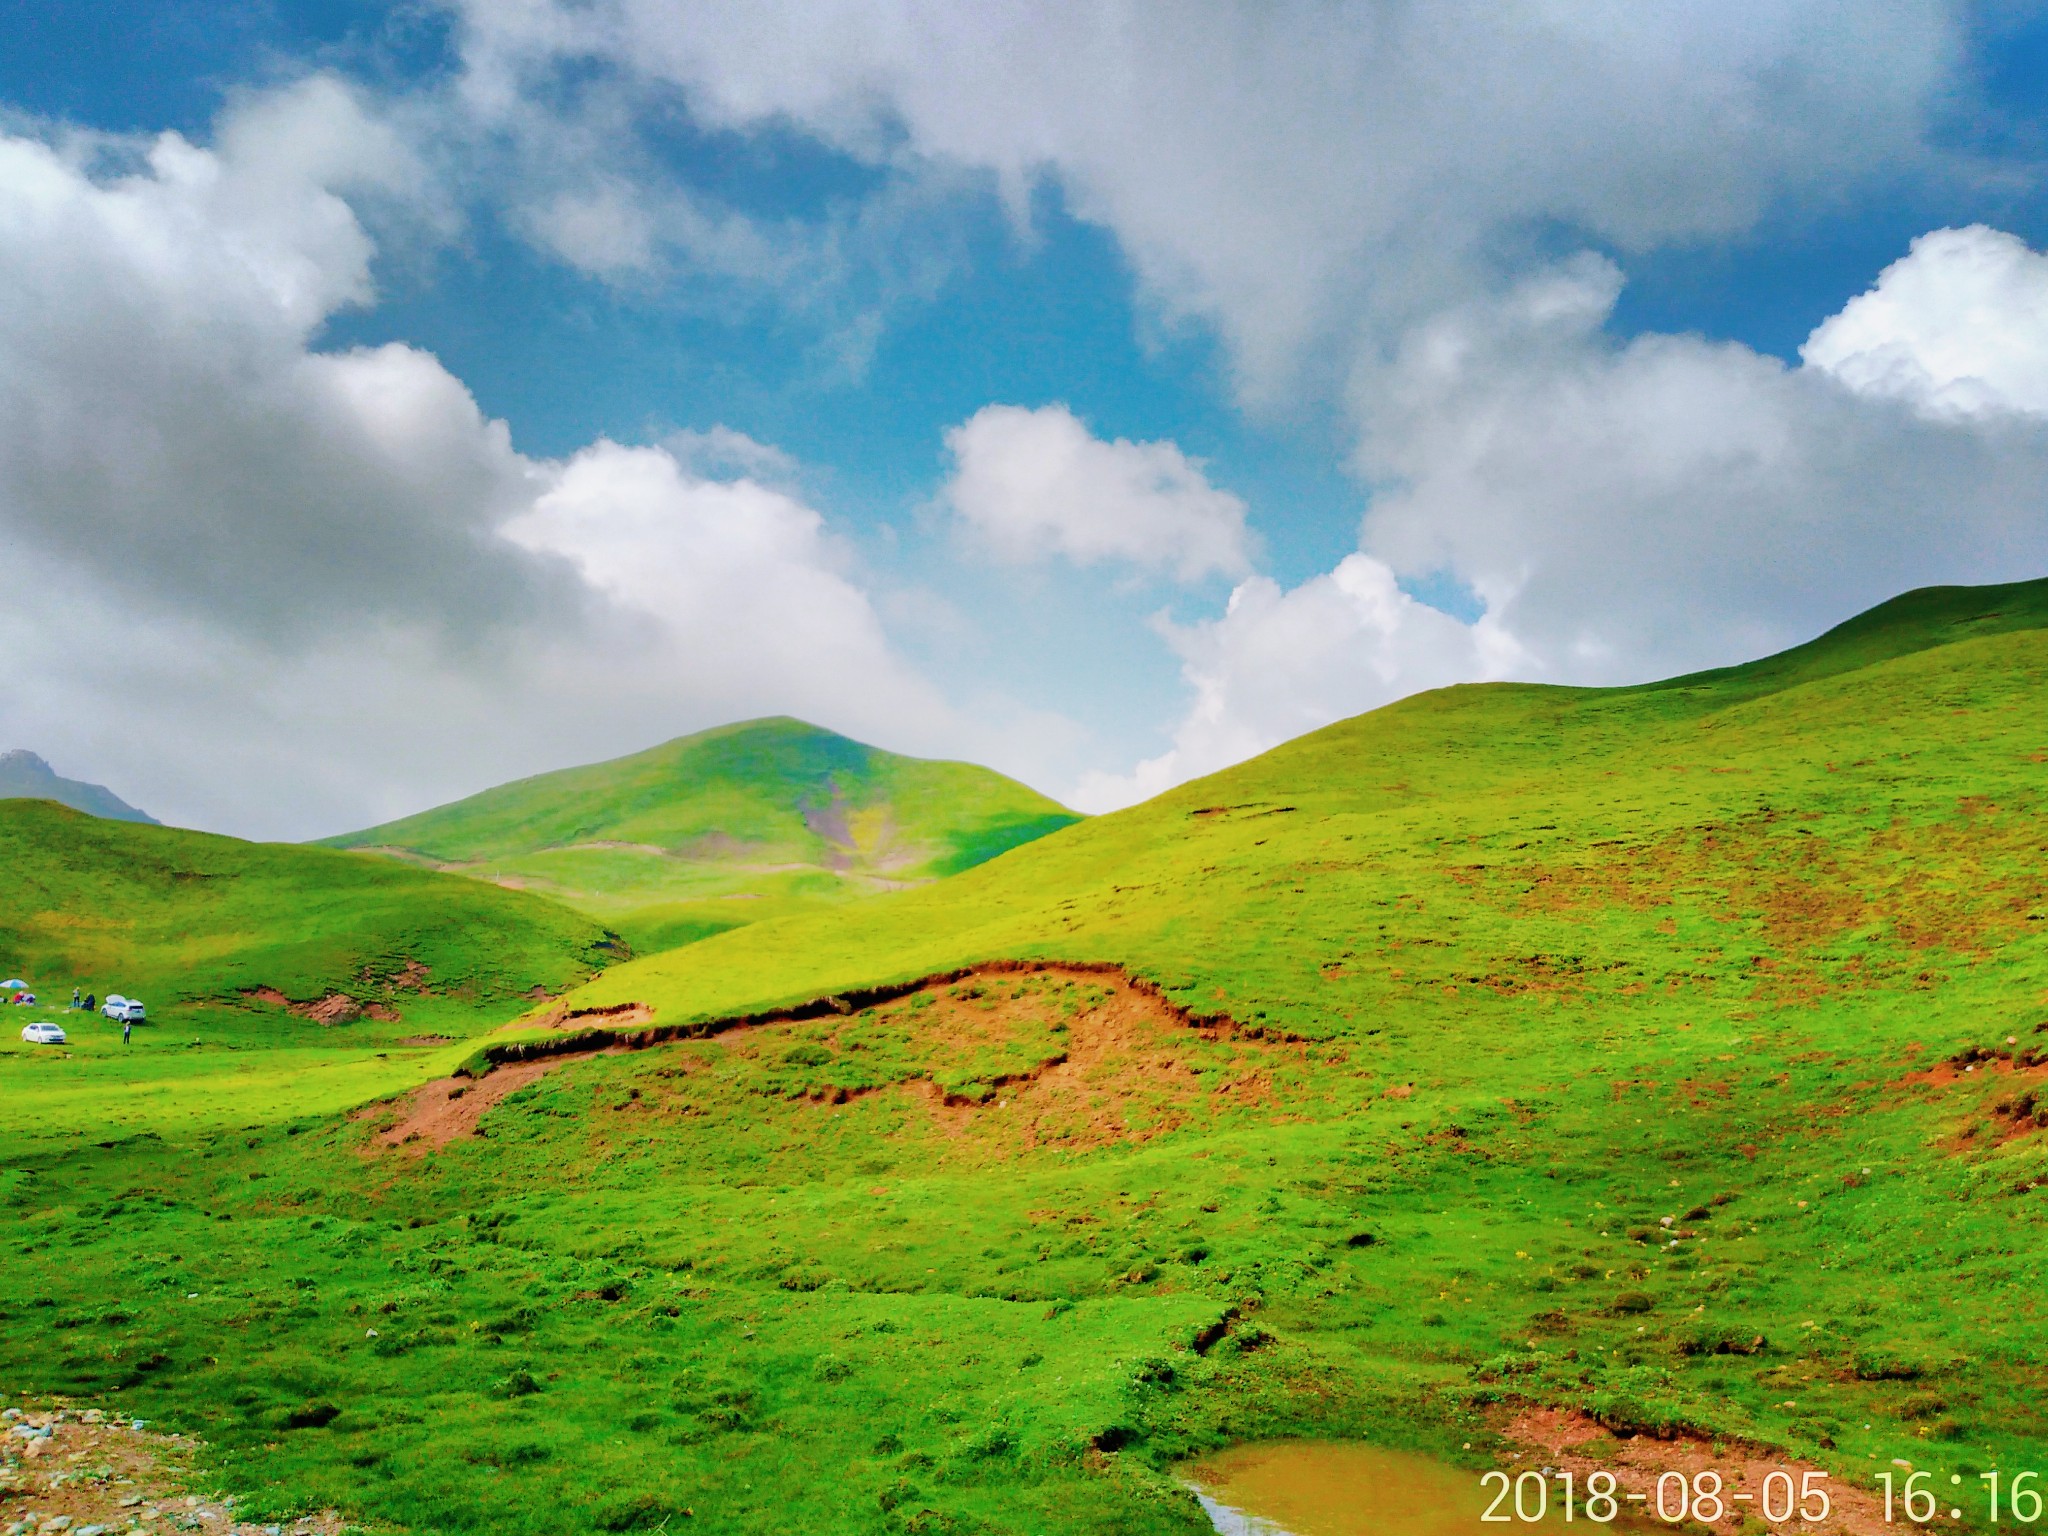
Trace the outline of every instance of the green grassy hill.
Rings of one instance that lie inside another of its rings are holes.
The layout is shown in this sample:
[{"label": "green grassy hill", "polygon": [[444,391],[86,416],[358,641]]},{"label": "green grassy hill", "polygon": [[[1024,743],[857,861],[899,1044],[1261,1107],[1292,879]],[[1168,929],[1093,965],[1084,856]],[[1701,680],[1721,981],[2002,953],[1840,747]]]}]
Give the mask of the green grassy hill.
[{"label": "green grassy hill", "polygon": [[[102,819],[46,801],[0,799],[0,973],[28,980],[41,1006],[8,1012],[65,1023],[78,1064],[92,1064],[89,1086],[72,1081],[51,1053],[22,1045],[13,1029],[0,1036],[0,1089],[16,1106],[8,1131],[60,1136],[82,1124],[163,1128],[153,1115],[214,1117],[271,1112],[289,1084],[320,1084],[315,1100],[344,1105],[419,1070],[400,1041],[466,1037],[530,1007],[536,989],[558,991],[585,979],[619,951],[597,922],[546,900],[366,857]],[[124,1052],[116,1025],[66,1009],[73,988],[141,997],[151,1018]]]},{"label": "green grassy hill", "polygon": [[[0,1366],[15,1386],[97,1395],[204,1434],[253,1514],[328,1503],[409,1529],[1199,1533],[1207,1525],[1169,1471],[1179,1455],[1275,1435],[1359,1436],[1481,1466],[1531,1449],[1517,1416],[1533,1404],[1591,1414],[1596,1460],[1626,1435],[1682,1432],[1867,1488],[1898,1459],[1974,1490],[1978,1471],[2048,1466],[2041,1296],[2048,1251],[2048,585],[1915,594],[1781,658],[1638,689],[1466,686],[1402,701],[1120,814],[1085,821],[934,886],[741,930],[613,968],[560,1003],[703,1038],[501,1069],[428,1106],[495,1101],[470,1136],[386,1147],[427,1120],[409,1103],[367,1120],[273,1121],[181,1147],[140,1144],[16,1164],[10,1284],[35,1304],[0,1313]],[[535,1022],[472,1047],[503,1059],[566,1037]],[[1980,1494],[1951,1528],[1987,1531]],[[799,1016],[720,1024],[793,1003]]]},{"label": "green grassy hill", "polygon": [[971,764],[904,758],[786,717],[710,729],[624,758],[524,779],[396,822],[327,840],[329,846],[370,849],[476,878],[541,891],[604,917],[643,951],[671,947],[726,929],[942,878],[1073,822],[1075,815],[1015,781]]}]

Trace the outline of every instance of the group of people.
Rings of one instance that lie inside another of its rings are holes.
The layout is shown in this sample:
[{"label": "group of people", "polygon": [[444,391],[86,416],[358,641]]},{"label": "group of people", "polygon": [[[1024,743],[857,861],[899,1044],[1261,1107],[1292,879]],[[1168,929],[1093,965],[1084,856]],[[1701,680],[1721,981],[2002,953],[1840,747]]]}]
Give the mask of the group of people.
[{"label": "group of people", "polygon": [[97,998],[92,993],[85,993],[81,999],[80,988],[74,987],[71,1001],[69,1006],[73,1010],[93,1011],[97,1006]]}]

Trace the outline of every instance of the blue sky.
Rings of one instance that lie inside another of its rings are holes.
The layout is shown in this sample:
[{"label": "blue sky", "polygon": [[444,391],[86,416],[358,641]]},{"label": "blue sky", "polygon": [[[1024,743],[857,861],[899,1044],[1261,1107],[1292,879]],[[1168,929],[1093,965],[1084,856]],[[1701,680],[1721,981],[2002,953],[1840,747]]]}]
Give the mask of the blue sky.
[{"label": "blue sky", "polygon": [[[1093,809],[1120,803],[1416,688],[1497,676],[1599,684],[1732,660],[1802,638],[1907,584],[2048,574],[2036,459],[2048,382],[2046,19],[2038,8],[1759,6],[1674,7],[1658,25],[1625,7],[1446,7],[1412,37],[1388,5],[1083,7],[1053,26],[1004,5],[164,5],[59,3],[10,7],[0,89],[18,159],[0,166],[0,198],[71,215],[20,219],[0,269],[49,305],[0,333],[0,506],[42,589],[123,591],[118,625],[21,612],[0,729],[171,820],[263,835],[312,836],[745,714],[789,710],[896,748],[984,759]],[[162,133],[182,135],[212,191],[141,158]],[[83,361],[107,349],[153,362],[116,391]],[[311,272],[317,299],[277,298]]]}]

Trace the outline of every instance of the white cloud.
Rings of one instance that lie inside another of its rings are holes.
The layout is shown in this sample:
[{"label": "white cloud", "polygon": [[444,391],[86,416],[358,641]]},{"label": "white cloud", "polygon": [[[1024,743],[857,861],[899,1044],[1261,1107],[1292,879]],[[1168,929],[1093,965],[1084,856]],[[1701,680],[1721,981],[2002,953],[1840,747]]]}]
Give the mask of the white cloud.
[{"label": "white cloud", "polygon": [[1528,663],[1518,644],[1489,618],[1467,626],[1403,593],[1387,565],[1364,554],[1352,554],[1331,570],[1287,591],[1263,575],[1237,586],[1221,619],[1188,627],[1161,624],[1179,656],[1194,699],[1167,752],[1141,763],[1128,775],[1091,774],[1082,780],[1073,803],[1086,810],[1115,809],[1255,755],[1290,738],[1427,688],[1505,675]]},{"label": "white cloud", "polygon": [[649,701],[682,693],[698,712],[716,720],[767,712],[765,705],[816,720],[854,715],[873,723],[900,722],[898,729],[945,718],[945,704],[895,655],[866,593],[843,574],[820,515],[791,496],[747,479],[724,482],[693,476],[667,450],[600,442],[570,458],[530,510],[505,525],[505,537],[526,548],[566,559],[607,603],[607,618],[593,652],[606,656],[615,695],[623,685]]},{"label": "white cloud", "polygon": [[552,579],[546,569],[485,535],[530,493],[526,467],[461,386],[430,356],[398,345],[336,354],[309,351],[310,338],[333,312],[370,299],[372,241],[331,182],[401,193],[416,173],[379,123],[339,86],[318,79],[245,104],[225,121],[215,150],[164,134],[105,174],[32,138],[0,139],[0,515],[17,549],[36,548],[140,599],[202,603],[222,621],[291,634],[375,614],[414,614],[461,629],[489,624],[498,607],[488,594],[534,595]]},{"label": "white cloud", "polygon": [[1886,268],[1874,286],[1814,331],[1800,352],[1803,360],[1860,393],[1903,400],[1930,416],[1970,416],[2014,412],[2048,415],[2048,256],[2030,250],[2018,237],[1981,225],[1936,230],[1913,241],[1909,254]]},{"label": "white cloud", "polygon": [[331,81],[239,101],[208,148],[169,134],[142,146],[58,148],[25,136],[0,139],[0,506],[11,596],[0,616],[0,736],[80,764],[164,819],[274,837],[333,833],[525,773],[636,749],[670,735],[751,715],[790,711],[904,750],[971,752],[1042,768],[1023,732],[962,717],[895,652],[850,562],[815,509],[762,479],[794,468],[773,448],[722,428],[679,436],[671,449],[599,442],[559,463],[526,457],[433,355],[401,345],[323,353],[315,340],[330,315],[371,298],[374,245],[347,197],[416,195],[417,169],[358,99]]},{"label": "white cloud", "polygon": [[1062,404],[1035,409],[992,404],[947,432],[945,441],[955,463],[942,495],[946,504],[1001,555],[1018,561],[1057,555],[1084,565],[1113,560],[1195,581],[1208,574],[1241,575],[1250,568],[1244,501],[1209,484],[1201,466],[1169,442],[1102,441]]},{"label": "white cloud", "polygon": [[[1855,394],[1817,364],[1794,369],[1742,346],[1654,333],[1620,343],[1603,328],[1622,281],[1610,262],[1586,256],[1533,277],[1500,299],[1461,306],[1411,333],[1391,367],[1361,367],[1355,401],[1362,428],[1357,470],[1380,488],[1362,528],[1363,552],[1288,592],[1261,576],[1241,585],[1220,620],[1166,629],[1193,697],[1168,750],[1125,776],[1091,775],[1075,803],[1105,810],[1246,757],[1315,726],[1431,686],[1500,677],[1580,684],[1631,683],[1756,657],[1801,641],[1875,603],[1919,585],[2013,580],[2048,573],[2048,422],[2013,413],[2024,370],[2002,372],[2002,414],[1929,408],[1927,395],[1887,389]],[[1450,573],[1484,603],[1484,616],[1469,626],[1411,600],[1396,583]],[[1919,314],[1953,314],[1984,289],[1978,264],[1962,263],[1959,295],[1943,294],[1934,262],[1907,286]],[[2043,259],[1987,231],[1971,243],[1996,253],[2003,271],[2031,274]],[[1852,329],[1831,319],[1818,336],[1871,335],[1877,326],[1866,311]],[[2004,318],[2015,329],[2026,319],[2025,287]]]},{"label": "white cloud", "polygon": [[2048,467],[2048,428],[2018,427],[1987,434],[1964,422],[1926,421],[1890,399],[1854,396],[1814,368],[1793,369],[1740,345],[1651,333],[1622,344],[1602,328],[1620,283],[1612,266],[1589,257],[1534,279],[1501,301],[1468,305],[1415,332],[1391,371],[1361,375],[1359,472],[1382,487],[1364,524],[1363,547],[1405,575],[1451,570],[1487,602],[1489,611],[1558,681],[1629,682],[1753,656],[1801,639],[1901,590],[1931,582],[2003,580],[2048,570],[2048,532],[2037,490]]},{"label": "white cloud", "polygon": [[527,210],[527,226],[541,244],[573,265],[595,275],[610,277],[652,271],[658,263],[656,221],[634,189],[616,178],[604,178],[594,186],[563,189]]},{"label": "white cloud", "polygon": [[[471,108],[500,122],[534,112],[554,122],[565,93],[603,129],[575,137],[614,169],[634,127],[676,106],[713,131],[806,134],[886,173],[886,188],[951,167],[983,175],[1020,211],[1037,183],[1057,184],[1075,212],[1113,231],[1155,303],[1218,325],[1250,390],[1269,390],[1309,355],[1337,361],[1525,263],[1535,228],[1569,226],[1625,252],[1743,232],[1778,197],[1834,198],[1859,178],[1926,163],[1922,130],[1950,93],[1965,53],[1959,9],[1943,0],[1903,0],[1878,12],[1840,0],[1751,0],[1646,8],[1629,0],[1459,0],[1420,8],[1390,0],[1333,5],[1129,0],[1050,8],[1024,0],[705,0],[681,12],[666,0],[456,0]],[[664,185],[649,161],[632,172]]]},{"label": "white cloud", "polygon": [[685,429],[666,434],[660,444],[691,472],[712,478],[724,474],[756,480],[771,485],[786,485],[795,481],[800,468],[794,459],[782,450],[721,424],[705,430]]}]

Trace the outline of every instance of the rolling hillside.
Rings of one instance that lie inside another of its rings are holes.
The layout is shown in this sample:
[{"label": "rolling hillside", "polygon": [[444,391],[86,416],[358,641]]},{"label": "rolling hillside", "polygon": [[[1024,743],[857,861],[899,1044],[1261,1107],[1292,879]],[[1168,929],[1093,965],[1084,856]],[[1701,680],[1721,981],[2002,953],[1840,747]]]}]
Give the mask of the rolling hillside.
[{"label": "rolling hillside", "polygon": [[[100,819],[47,801],[0,799],[0,974],[27,980],[43,1005],[21,1017],[60,1019],[94,1071],[89,1086],[69,1081],[54,1058],[0,1035],[0,1086],[17,1110],[0,1131],[55,1137],[85,1124],[143,1126],[158,1112],[127,1101],[155,1098],[173,1123],[270,1113],[287,1086],[321,1085],[301,1102],[349,1102],[420,1069],[407,1062],[437,1041],[466,1037],[529,1007],[534,996],[579,982],[623,951],[599,923],[543,899],[356,855]],[[73,986],[103,997],[117,991],[143,999],[151,1017],[123,1053],[117,1026],[66,1010]]]},{"label": "rolling hillside", "polygon": [[958,872],[1077,820],[1072,813],[1012,780],[971,764],[903,758],[785,717],[707,730],[628,757],[521,780],[396,822],[327,840],[329,846],[366,849],[497,883],[541,891],[605,918],[644,951],[674,946],[732,927],[926,882]]},{"label": "rolling hillside", "polygon": [[[733,933],[615,967],[514,1029],[474,1039],[465,1075],[347,1117],[200,1138],[201,1160],[142,1144],[68,1156],[61,1190],[18,1160],[16,1288],[50,1303],[0,1314],[0,1368],[30,1390],[105,1396],[208,1437],[253,1516],[334,1504],[409,1529],[1199,1533],[1209,1527],[1172,1468],[1191,1452],[1303,1434],[1422,1448],[1465,1466],[1556,1464],[1565,1431],[1580,1471],[1734,1454],[1827,1474],[1846,1509],[1900,1460],[1962,1488],[1982,1469],[2048,1466],[2040,1292],[2048,1264],[2048,585],[1912,594],[1781,658],[1638,689],[1464,686],[1404,701],[921,890]],[[1978,1499],[1944,1527],[1987,1532]]]}]

